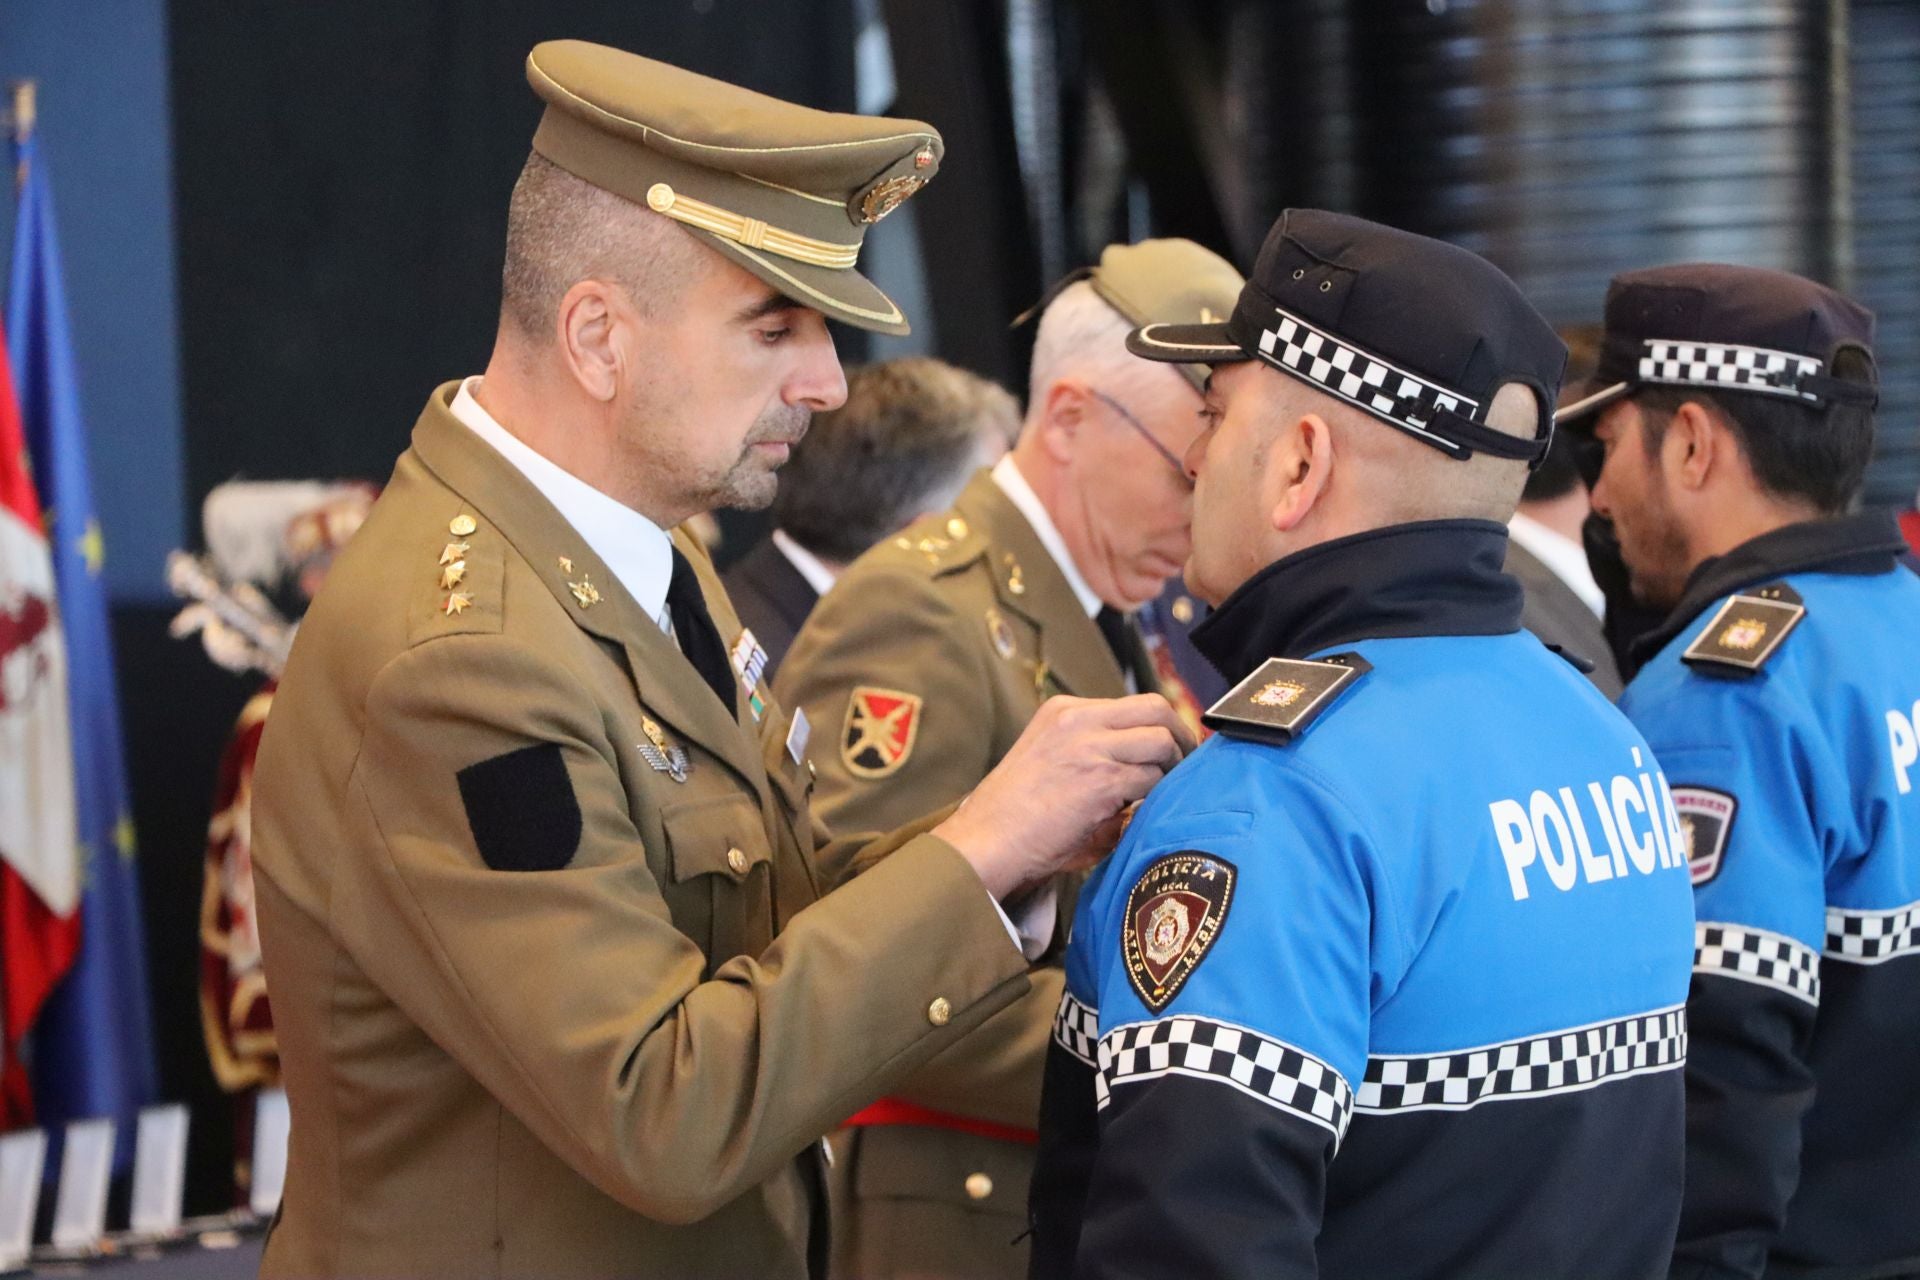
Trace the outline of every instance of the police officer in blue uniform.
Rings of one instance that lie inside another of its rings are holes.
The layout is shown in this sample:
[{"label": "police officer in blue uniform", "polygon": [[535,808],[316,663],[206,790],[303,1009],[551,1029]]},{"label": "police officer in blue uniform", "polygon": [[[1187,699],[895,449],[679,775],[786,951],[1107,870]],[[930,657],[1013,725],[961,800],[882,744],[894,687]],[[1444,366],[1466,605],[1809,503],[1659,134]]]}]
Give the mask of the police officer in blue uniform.
[{"label": "police officer in blue uniform", "polygon": [[1920,1274],[1920,727],[1920,579],[1898,563],[1904,544],[1890,512],[1849,515],[1873,446],[1872,315],[1824,286],[1778,271],[1690,264],[1620,275],[1609,289],[1599,389],[1560,415],[1604,448],[1593,504],[1614,523],[1634,597],[1668,615],[1634,650],[1641,667],[1621,702],[1667,771],[1690,863],[1698,920],[1689,1020],[1686,1192],[1674,1276],[1888,1277]]},{"label": "police officer in blue uniform", "polygon": [[1292,210],[1274,227],[1228,323],[1136,330],[1135,354],[1212,364],[1203,433],[1186,458],[1197,487],[1189,585],[1219,606],[1193,639],[1234,684],[1206,717],[1217,733],[1154,790],[1082,897],[1047,1076],[1033,1208],[1035,1277],[1650,1277],[1665,1274],[1679,1212],[1691,909],[1670,789],[1644,739],[1570,663],[1521,630],[1521,585],[1502,571],[1507,528],[1529,464],[1544,455],[1565,348],[1507,278],[1479,257],[1439,242],[1334,213]]}]

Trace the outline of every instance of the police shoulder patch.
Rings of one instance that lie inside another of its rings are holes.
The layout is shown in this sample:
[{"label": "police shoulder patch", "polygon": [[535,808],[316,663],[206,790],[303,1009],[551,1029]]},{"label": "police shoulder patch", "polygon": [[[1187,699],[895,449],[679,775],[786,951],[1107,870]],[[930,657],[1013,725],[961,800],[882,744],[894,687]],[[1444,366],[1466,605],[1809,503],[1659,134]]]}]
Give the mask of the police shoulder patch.
[{"label": "police shoulder patch", "polygon": [[1372,669],[1367,660],[1354,651],[1315,660],[1271,658],[1209,708],[1202,718],[1206,726],[1226,735],[1276,745],[1285,745],[1341,696],[1355,681]]},{"label": "police shoulder patch", "polygon": [[1740,677],[1751,676],[1769,661],[1808,611],[1797,592],[1784,581],[1730,597],[1684,652],[1681,659],[1695,670],[1707,674]]},{"label": "police shoulder patch", "polygon": [[1737,800],[1732,794],[1715,789],[1693,786],[1674,786],[1670,789],[1693,885],[1702,885],[1717,877],[1738,806]]},{"label": "police shoulder patch", "polygon": [[1160,857],[1147,867],[1128,895],[1122,945],[1128,980],[1151,1012],[1165,1009],[1206,955],[1225,923],[1231,903],[1237,871],[1232,863],[1202,851],[1188,850]]},{"label": "police shoulder patch", "polygon": [[841,759],[851,773],[864,778],[883,778],[899,769],[911,755],[919,726],[923,699],[909,692],[859,685],[850,695],[842,736]]}]

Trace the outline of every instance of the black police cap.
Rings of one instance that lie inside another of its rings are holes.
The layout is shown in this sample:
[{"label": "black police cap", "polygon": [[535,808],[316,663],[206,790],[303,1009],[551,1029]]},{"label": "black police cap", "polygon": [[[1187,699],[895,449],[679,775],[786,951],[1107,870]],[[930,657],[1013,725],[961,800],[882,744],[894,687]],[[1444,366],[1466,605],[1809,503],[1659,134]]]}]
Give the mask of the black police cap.
[{"label": "black police cap", "polygon": [[[1152,360],[1216,365],[1258,359],[1460,460],[1479,452],[1538,464],[1551,440],[1553,405],[1566,359],[1566,347],[1505,273],[1468,250],[1338,212],[1287,210],[1269,233],[1231,317],[1224,324],[1144,326],[1128,336],[1129,351]],[[1539,428],[1532,440],[1519,439],[1483,425],[1497,389],[1511,381],[1533,388],[1541,404]]]},{"label": "black police cap", "polygon": [[1696,386],[1715,392],[1787,398],[1817,410],[1837,401],[1871,406],[1878,401],[1874,384],[1832,377],[1833,358],[1844,348],[1856,348],[1871,361],[1874,320],[1872,313],[1828,287],[1784,271],[1723,264],[1678,264],[1624,273],[1613,278],[1607,293],[1600,361],[1587,395],[1561,409],[1556,418],[1562,425],[1583,418],[1645,385]]}]

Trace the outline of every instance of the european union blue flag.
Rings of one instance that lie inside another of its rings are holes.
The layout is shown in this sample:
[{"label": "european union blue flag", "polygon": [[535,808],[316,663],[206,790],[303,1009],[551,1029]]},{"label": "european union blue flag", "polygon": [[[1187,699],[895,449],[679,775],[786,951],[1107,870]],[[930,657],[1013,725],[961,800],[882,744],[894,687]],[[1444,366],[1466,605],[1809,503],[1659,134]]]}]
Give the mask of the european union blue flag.
[{"label": "european union blue flag", "polygon": [[115,673],[102,571],[104,548],[96,513],[46,167],[32,138],[16,142],[16,160],[23,175],[15,230],[6,329],[21,414],[41,504],[49,523],[57,594],[66,636],[78,834],[82,859],[81,947],[76,965],[48,999],[34,1030],[32,1064],[37,1120],[56,1134],[69,1119],[112,1115],[117,1121],[121,1159],[129,1158],[136,1111],[156,1096],[155,1073],[135,841],[126,783]]}]

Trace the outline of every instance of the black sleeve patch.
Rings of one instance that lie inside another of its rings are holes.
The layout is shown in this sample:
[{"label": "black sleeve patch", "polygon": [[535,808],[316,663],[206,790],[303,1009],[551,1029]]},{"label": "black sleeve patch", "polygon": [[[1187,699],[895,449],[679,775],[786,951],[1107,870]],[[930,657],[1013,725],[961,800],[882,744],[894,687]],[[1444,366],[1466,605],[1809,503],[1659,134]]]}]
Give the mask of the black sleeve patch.
[{"label": "black sleeve patch", "polygon": [[1237,869],[1228,861],[1198,850],[1165,855],[1148,866],[1128,895],[1122,945],[1128,977],[1138,996],[1156,1014],[1169,1004],[1211,947],[1224,923],[1231,903]]},{"label": "black sleeve patch", "polygon": [[582,815],[558,744],[528,746],[460,769],[457,780],[474,841],[486,865],[497,871],[547,871],[565,868],[577,853],[582,833]]}]

